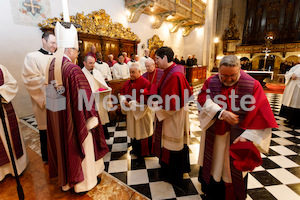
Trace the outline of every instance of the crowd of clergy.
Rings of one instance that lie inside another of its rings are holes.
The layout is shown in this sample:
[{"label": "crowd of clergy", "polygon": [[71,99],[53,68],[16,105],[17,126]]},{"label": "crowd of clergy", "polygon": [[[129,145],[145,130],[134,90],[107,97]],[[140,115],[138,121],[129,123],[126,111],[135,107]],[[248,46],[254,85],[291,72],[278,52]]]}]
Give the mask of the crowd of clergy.
[{"label": "crowd of clergy", "polygon": [[[126,52],[120,53],[116,62],[112,54],[108,54],[108,61],[104,62],[101,53],[97,52],[95,46],[91,46],[91,51],[85,56],[82,69],[75,64],[79,53],[77,31],[72,25],[69,30],[57,22],[54,33],[45,32],[42,37],[42,49],[26,54],[22,74],[23,82],[31,98],[32,106],[39,130],[42,158],[49,167],[49,178],[58,177],[58,183],[64,191],[72,189],[76,192],[87,192],[101,181],[97,176],[104,171],[103,157],[109,150],[105,139],[109,139],[108,126],[110,122],[109,111],[116,104],[111,97],[112,88],[108,84],[110,80],[127,79],[119,92],[118,100],[122,113],[126,115],[127,133],[131,140],[132,152],[139,160],[146,156],[157,156],[161,167],[160,175],[163,179],[176,187],[183,188],[183,174],[191,171],[189,156],[190,132],[188,102],[186,98],[193,98],[193,90],[185,78],[184,67],[177,61],[172,48],[162,47],[155,52],[155,60],[149,57],[149,49],[144,50],[144,56],[140,59],[135,53],[128,57]],[[268,152],[271,136],[271,129],[277,127],[275,119],[262,87],[259,82],[241,70],[240,61],[235,55],[229,55],[221,59],[218,74],[207,79],[197,97],[199,112],[200,126],[202,130],[199,158],[200,171],[198,180],[202,185],[202,191],[212,199],[246,199],[247,172],[252,170],[258,165],[242,163],[244,168],[233,163],[230,147],[234,144],[244,147],[250,143],[250,150],[257,149],[261,152]],[[24,140],[11,102],[18,90],[17,82],[6,68],[0,64],[0,93],[8,131],[14,154],[14,158],[18,174],[24,171],[29,160],[26,151]],[[286,75],[287,84],[283,97],[281,114],[293,125],[297,125],[295,121],[299,115],[300,105],[299,101],[300,91],[300,65],[296,65]],[[8,174],[14,174],[7,141],[2,123],[0,129],[0,182]],[[232,107],[243,108],[241,99],[246,95],[252,95],[256,101],[250,105],[255,107],[252,111],[236,110]],[[96,99],[82,109],[78,109],[80,91],[84,91],[88,99]],[[234,105],[231,101],[231,94],[234,89],[237,97]],[[197,64],[197,59],[189,57],[188,65]],[[226,97],[220,101],[217,96],[221,94]],[[161,97],[162,101],[158,102],[154,95]],[[249,159],[248,154],[239,159]],[[165,99],[173,95],[179,98]],[[150,101],[152,105],[146,103]]]}]

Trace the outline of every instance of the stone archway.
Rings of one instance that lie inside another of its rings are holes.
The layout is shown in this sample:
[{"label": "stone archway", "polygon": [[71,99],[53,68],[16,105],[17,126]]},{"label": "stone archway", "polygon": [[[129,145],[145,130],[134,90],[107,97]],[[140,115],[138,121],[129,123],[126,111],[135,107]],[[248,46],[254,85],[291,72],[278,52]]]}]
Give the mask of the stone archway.
[{"label": "stone archway", "polygon": [[299,57],[295,55],[292,55],[288,57],[284,60],[287,62],[296,62],[297,63],[299,59]]}]

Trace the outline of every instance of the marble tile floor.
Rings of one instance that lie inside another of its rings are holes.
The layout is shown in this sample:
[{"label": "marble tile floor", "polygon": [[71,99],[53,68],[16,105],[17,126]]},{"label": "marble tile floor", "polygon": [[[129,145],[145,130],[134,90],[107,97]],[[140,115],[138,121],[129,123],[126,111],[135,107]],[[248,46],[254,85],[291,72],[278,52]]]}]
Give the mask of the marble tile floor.
[{"label": "marble tile floor", "polygon": [[[91,190],[84,194],[77,194],[73,191],[64,192],[57,184],[57,178],[51,179],[48,178],[48,165],[41,160],[41,156],[36,152],[40,153],[38,133],[26,124],[20,123],[20,127],[26,139],[25,140],[27,144],[27,151],[29,158],[29,162],[25,170],[20,177],[20,182],[24,191],[25,199],[36,200],[76,200],[130,200],[128,199],[137,200],[144,200],[148,199],[143,195],[128,186],[116,178],[104,171],[100,176],[101,178],[101,182]],[[18,197],[15,179],[11,175],[7,175],[5,179],[0,182],[0,200],[17,200]]]},{"label": "marble tile floor", "polygon": [[[147,157],[141,160],[137,160],[130,152],[131,148],[130,144],[130,140],[127,136],[126,126],[126,122],[121,122],[118,127],[113,124],[108,128],[111,136],[110,140],[106,141],[111,151],[104,157],[105,165],[105,171],[142,194],[151,199],[201,199],[203,195],[201,191],[201,184],[197,181],[199,168],[197,164],[201,131],[200,124],[197,115],[198,111],[195,102],[190,102],[189,106],[191,137],[191,143],[189,146],[190,152],[191,172],[184,174],[184,179],[187,190],[183,192],[174,187],[170,184],[163,181],[159,174],[159,170],[160,166],[156,157]],[[300,129],[294,130],[283,122],[285,119],[278,116],[281,104],[282,95],[267,93],[267,97],[273,110],[279,129],[272,129],[272,138],[269,154],[262,154],[263,162],[262,166],[258,167],[249,174],[247,200],[271,200],[276,199],[280,200],[293,199],[300,199]],[[23,120],[36,126],[34,117],[23,118]],[[194,87],[194,90],[199,91],[200,87]]]}]

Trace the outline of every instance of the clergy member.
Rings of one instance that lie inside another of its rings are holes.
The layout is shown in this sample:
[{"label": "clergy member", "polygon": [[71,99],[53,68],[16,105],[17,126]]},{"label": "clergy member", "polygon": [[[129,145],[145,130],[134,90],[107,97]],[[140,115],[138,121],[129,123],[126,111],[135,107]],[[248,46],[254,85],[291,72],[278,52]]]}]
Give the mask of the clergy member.
[{"label": "clergy member", "polygon": [[[130,69],[130,79],[124,84],[120,90],[120,100],[122,112],[126,114],[127,124],[127,132],[128,136],[132,139],[132,153],[137,155],[138,157],[150,155],[152,147],[153,123],[153,117],[152,111],[147,105],[147,98],[143,93],[148,90],[149,90],[150,84],[148,80],[141,76],[141,70],[139,64],[135,63],[132,63]],[[128,98],[126,95],[132,96],[132,98]]]},{"label": "clergy member", "polygon": [[[70,29],[65,29],[58,21],[55,27],[55,31],[58,43],[58,49],[56,53],[55,59],[52,60],[48,73],[46,74],[48,86],[47,91],[47,111],[49,166],[49,170],[50,178],[58,177],[58,183],[64,191],[74,188],[75,193],[88,191],[98,184],[97,176],[104,171],[104,166],[103,157],[109,150],[107,146],[99,117],[94,104],[87,103],[84,99],[90,101],[92,92],[88,82],[80,67],[74,64],[79,54],[78,41],[76,28],[72,25]],[[49,89],[53,82],[56,82],[57,89],[59,98],[55,99],[56,95],[48,93]],[[54,107],[59,110],[53,111]],[[60,102],[63,98],[64,102]]]},{"label": "clergy member", "polygon": [[[20,131],[17,117],[14,111],[13,105],[12,105],[11,101],[15,96],[18,90],[17,82],[9,72],[4,66],[0,65],[0,92],[2,103],[2,107],[5,114],[5,118],[8,134],[10,138],[12,148],[15,162],[18,174],[20,175],[25,169],[29,160],[27,155],[26,148],[23,137]],[[4,129],[2,123],[0,123],[0,182],[4,179],[7,174],[11,174],[14,175],[13,167],[11,161],[7,141],[5,135]]]},{"label": "clergy member", "polygon": [[110,66],[108,67],[112,67],[115,63],[117,63],[116,59],[115,61],[114,58],[113,54],[109,54],[108,57],[108,59],[107,64]]},{"label": "clergy member", "polygon": [[99,95],[98,98],[99,99],[95,98],[96,105],[98,110],[98,113],[100,117],[105,136],[105,140],[110,138],[108,130],[109,117],[108,112],[109,107],[110,103],[108,106],[109,100],[107,96],[106,102],[104,102],[107,95],[111,96],[111,90],[112,90],[106,83],[102,75],[95,67],[95,59],[91,56],[85,56],[84,60],[83,62],[84,66],[82,70],[86,77],[90,85],[92,91],[95,96]]},{"label": "clergy member", "polygon": [[124,63],[124,56],[123,54],[119,54],[118,57],[118,63],[114,64],[114,66],[112,68],[113,79],[115,80],[122,79],[126,79],[130,77],[128,64]]},{"label": "clergy member", "polygon": [[96,59],[94,60],[98,59],[96,57],[96,46],[94,45],[91,46],[91,51],[86,54],[92,56]]},{"label": "clergy member", "polygon": [[145,78],[152,84],[153,84],[157,85],[159,82],[164,73],[163,70],[160,69],[155,67],[155,63],[153,59],[152,58],[148,58],[145,63],[145,66],[147,70],[147,72],[142,75]]},{"label": "clergy member", "polygon": [[95,69],[99,71],[102,75],[105,80],[105,81],[109,81],[112,80],[111,72],[110,68],[108,64],[102,61],[102,55],[99,51],[98,53],[97,51],[96,56],[97,59],[95,65]]},{"label": "clergy member", "polygon": [[251,141],[263,152],[268,152],[271,136],[272,128],[278,127],[268,101],[262,88],[259,82],[244,72],[241,68],[239,59],[232,54],[221,59],[218,74],[207,79],[204,84],[198,97],[198,101],[200,109],[199,115],[200,125],[203,131],[201,138],[199,158],[200,171],[198,180],[201,182],[203,192],[211,199],[228,199],[236,199],[240,200],[246,198],[246,190],[245,185],[247,181],[246,172],[238,171],[233,165],[233,159],[230,158],[229,152],[229,148],[232,143],[242,142],[247,140]]},{"label": "clergy member", "polygon": [[124,57],[124,63],[128,64],[127,63],[131,60],[129,57],[126,56],[128,55],[127,52],[124,52],[122,53]]},{"label": "clergy member", "polygon": [[44,82],[45,84],[45,75],[47,66],[49,59],[53,56],[51,56],[55,51],[57,46],[55,37],[53,33],[49,32],[45,32],[42,36],[42,47],[40,50],[29,53],[25,56],[24,64],[22,70],[22,78],[25,86],[27,90],[31,97],[32,106],[39,130],[42,158],[43,162],[48,160],[47,155],[47,129],[46,110],[45,103],[46,105],[45,87]]},{"label": "clergy member", "polygon": [[281,110],[279,115],[287,119],[285,122],[286,122],[294,128],[299,128],[300,126],[299,122],[300,110],[300,64],[293,66],[285,75],[286,85],[286,87],[283,94]]},{"label": "clergy member", "polygon": [[140,57],[140,64],[142,71],[141,72],[142,74],[146,73],[147,69],[146,71],[145,63],[146,61],[149,57],[149,52],[150,54],[149,49],[145,49],[144,51],[144,55],[141,59]]},{"label": "clergy member", "polygon": [[153,143],[153,153],[159,158],[159,162],[161,166],[162,173],[167,181],[182,188],[183,186],[183,174],[190,171],[189,151],[188,146],[190,140],[189,127],[189,115],[187,107],[187,102],[185,102],[185,93],[188,99],[192,94],[191,88],[182,72],[182,65],[176,65],[173,61],[174,53],[172,49],[168,47],[160,47],[155,54],[157,66],[165,71],[158,85],[158,93],[162,99],[162,109],[155,111],[156,117],[156,122]]},{"label": "clergy member", "polygon": [[133,53],[131,55],[131,59],[128,63],[127,61],[127,64],[130,69],[131,64],[134,63],[138,63],[139,65],[139,61],[135,59],[137,59],[139,58],[135,56],[138,56]]}]

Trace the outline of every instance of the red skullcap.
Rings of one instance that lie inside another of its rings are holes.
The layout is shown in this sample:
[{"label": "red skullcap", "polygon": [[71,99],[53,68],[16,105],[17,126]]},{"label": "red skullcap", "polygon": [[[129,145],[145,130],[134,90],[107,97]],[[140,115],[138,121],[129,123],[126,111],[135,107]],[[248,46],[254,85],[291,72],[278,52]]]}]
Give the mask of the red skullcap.
[{"label": "red skullcap", "polygon": [[262,161],[259,150],[257,149],[253,143],[253,142],[248,141],[246,142],[240,142],[231,145],[229,150],[230,152],[230,156],[234,159],[233,163],[234,167],[240,171],[253,171],[255,167],[261,166],[262,162]]}]

